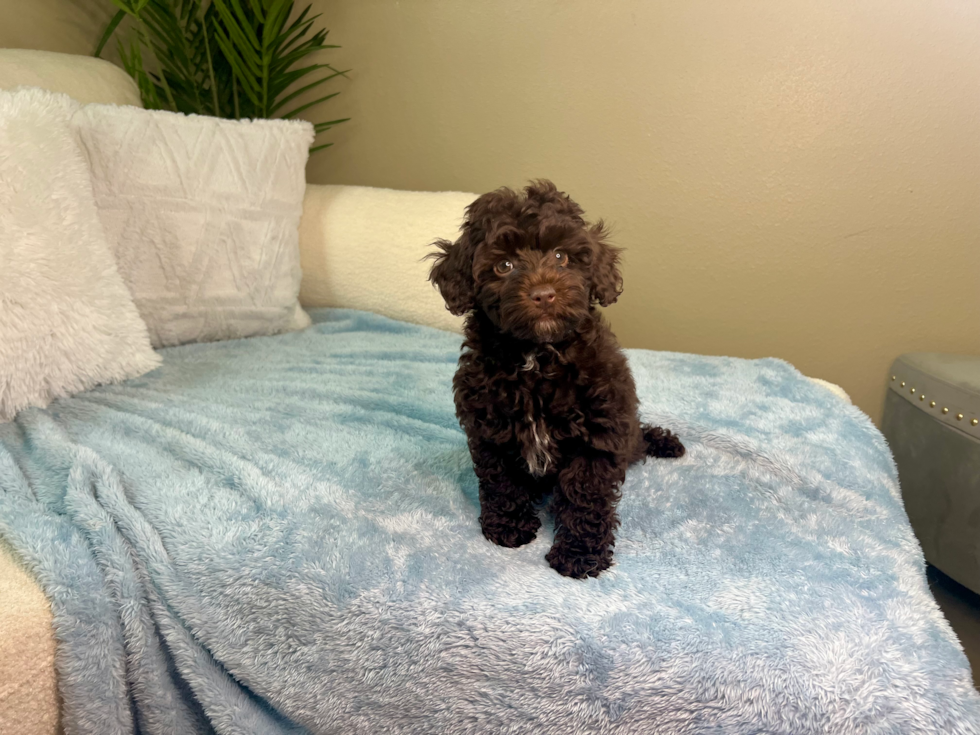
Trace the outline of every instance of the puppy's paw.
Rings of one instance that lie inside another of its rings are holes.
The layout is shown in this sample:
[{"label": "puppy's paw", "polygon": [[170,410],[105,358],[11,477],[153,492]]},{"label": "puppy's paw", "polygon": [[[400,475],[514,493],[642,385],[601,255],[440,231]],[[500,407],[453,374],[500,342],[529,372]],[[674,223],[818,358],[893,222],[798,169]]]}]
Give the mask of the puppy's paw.
[{"label": "puppy's paw", "polygon": [[608,548],[596,553],[573,553],[559,546],[554,546],[546,555],[546,559],[552,568],[564,576],[579,579],[584,579],[588,577],[597,577],[612,565],[613,555],[613,550]]},{"label": "puppy's paw", "polygon": [[537,532],[541,525],[540,519],[535,515],[529,515],[528,517],[515,520],[496,518],[489,519],[484,517],[480,518],[483,535],[490,541],[498,545],[509,548],[519,547],[534,540]]},{"label": "puppy's paw", "polygon": [[644,438],[648,444],[647,455],[659,458],[678,458],[684,456],[686,449],[677,436],[669,430],[658,427],[644,426]]}]

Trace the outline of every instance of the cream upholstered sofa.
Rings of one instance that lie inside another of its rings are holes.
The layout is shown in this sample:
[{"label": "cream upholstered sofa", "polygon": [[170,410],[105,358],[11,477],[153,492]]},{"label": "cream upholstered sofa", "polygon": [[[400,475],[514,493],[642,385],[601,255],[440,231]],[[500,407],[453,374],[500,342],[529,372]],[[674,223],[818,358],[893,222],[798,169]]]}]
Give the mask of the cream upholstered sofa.
[{"label": "cream upholstered sofa", "polygon": [[[306,307],[328,306],[364,309],[397,319],[458,331],[462,320],[451,316],[427,280],[427,264],[422,260],[433,238],[454,238],[466,207],[476,195],[454,192],[403,192],[362,187],[308,185],[299,240],[304,276],[299,300]],[[59,718],[55,658],[57,654],[50,608],[42,590],[0,537],[0,732],[27,735],[58,732]],[[66,93],[80,101],[140,106],[137,87],[121,69],[99,59],[28,50],[0,50],[0,90],[27,84]],[[819,381],[846,399],[841,388]]]}]

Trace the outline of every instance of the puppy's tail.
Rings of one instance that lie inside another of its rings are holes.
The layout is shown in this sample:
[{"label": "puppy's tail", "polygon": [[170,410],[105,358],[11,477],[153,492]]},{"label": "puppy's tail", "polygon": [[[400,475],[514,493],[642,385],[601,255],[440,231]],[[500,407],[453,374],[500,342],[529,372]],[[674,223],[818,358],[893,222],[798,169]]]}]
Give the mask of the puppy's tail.
[{"label": "puppy's tail", "polygon": [[685,454],[686,449],[677,436],[667,429],[645,425],[640,425],[645,445],[644,455],[661,458],[679,458]]}]

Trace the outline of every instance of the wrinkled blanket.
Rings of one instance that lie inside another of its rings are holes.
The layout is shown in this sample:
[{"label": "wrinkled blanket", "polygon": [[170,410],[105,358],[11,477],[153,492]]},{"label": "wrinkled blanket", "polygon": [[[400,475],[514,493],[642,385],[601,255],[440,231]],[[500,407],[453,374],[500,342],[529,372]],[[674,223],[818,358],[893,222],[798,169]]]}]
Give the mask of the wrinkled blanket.
[{"label": "wrinkled blanket", "polygon": [[543,559],[552,538],[549,518],[534,543],[516,550],[494,547],[479,533],[476,479],[454,413],[450,388],[460,337],[351,310],[322,310],[304,333],[163,349],[163,366],[141,378],[65,399],[0,426],[0,531],[25,557],[52,601],[58,645],[57,665],[67,733],[146,733],[577,733],[971,733],[980,731],[980,703],[962,650],[927,589],[922,555],[908,525],[886,443],[866,417],[782,362],[629,351],[645,420],[677,430],[690,451],[682,460],[652,460],[631,469],[623,493],[615,566],[596,580],[576,581],[556,575]]}]

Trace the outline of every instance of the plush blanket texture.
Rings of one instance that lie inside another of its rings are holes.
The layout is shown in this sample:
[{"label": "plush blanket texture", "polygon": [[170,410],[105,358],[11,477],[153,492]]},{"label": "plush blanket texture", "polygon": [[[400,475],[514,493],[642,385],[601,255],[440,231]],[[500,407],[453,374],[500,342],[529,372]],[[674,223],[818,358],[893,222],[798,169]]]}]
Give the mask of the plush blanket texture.
[{"label": "plush blanket texture", "polygon": [[784,363],[631,351],[645,419],[678,430],[690,452],[680,461],[651,460],[633,469],[624,488],[615,567],[597,579],[580,582],[556,575],[543,560],[551,538],[547,520],[537,541],[516,551],[492,546],[479,534],[476,480],[453,412],[450,388],[460,337],[356,311],[315,311],[313,327],[301,333],[165,349],[163,366],[146,376],[24,411],[14,423],[0,426],[0,531],[29,560],[53,603],[66,731],[104,733],[132,732],[319,733],[971,733],[980,731],[980,704],[965,657],[927,590],[920,550],[908,526],[887,447],[867,418]]}]

